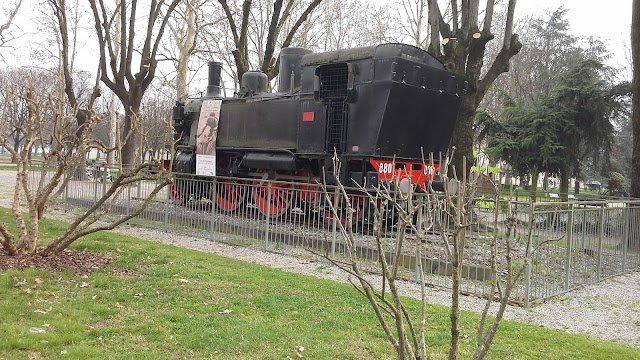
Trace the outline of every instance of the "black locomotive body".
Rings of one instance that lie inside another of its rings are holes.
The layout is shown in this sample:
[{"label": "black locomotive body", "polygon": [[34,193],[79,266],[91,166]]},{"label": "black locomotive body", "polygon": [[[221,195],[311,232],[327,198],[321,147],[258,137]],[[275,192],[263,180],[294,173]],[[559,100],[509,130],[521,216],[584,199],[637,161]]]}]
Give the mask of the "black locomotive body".
[{"label": "black locomotive body", "polygon": [[[209,99],[221,99],[216,146],[216,175],[290,180],[307,182],[322,178],[323,168],[330,182],[337,180],[332,175],[332,159],[335,152],[341,160],[340,181],[347,186],[360,185],[366,187],[397,177],[405,177],[421,187],[433,174],[438,164],[424,164],[422,157],[447,151],[464,90],[464,80],[461,75],[446,71],[440,62],[421,49],[406,44],[384,44],[375,46],[319,53],[297,48],[283,48],[280,57],[280,80],[277,92],[267,92],[267,75],[257,72],[244,73],[241,83],[241,92],[231,99],[219,97],[220,63],[209,63],[209,86],[203,98],[190,100],[187,104],[177,103],[173,113],[176,144],[176,154],[173,160],[173,172],[196,174],[196,132],[203,102]],[[176,188],[182,197],[189,196],[187,189]]]}]

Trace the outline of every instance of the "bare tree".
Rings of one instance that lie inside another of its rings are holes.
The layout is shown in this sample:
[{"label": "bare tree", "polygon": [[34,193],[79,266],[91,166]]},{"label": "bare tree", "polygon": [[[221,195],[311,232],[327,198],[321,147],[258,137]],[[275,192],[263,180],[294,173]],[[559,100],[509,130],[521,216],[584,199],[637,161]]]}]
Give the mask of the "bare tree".
[{"label": "bare tree", "polygon": [[22,146],[24,141],[25,136],[24,131],[28,116],[26,104],[16,95],[26,79],[29,72],[27,69],[9,69],[1,75],[0,80],[4,85],[2,93],[2,135],[6,140],[5,148],[9,147],[13,150],[11,160],[12,163],[17,163],[17,159],[16,155]]},{"label": "bare tree", "polygon": [[173,134],[170,130],[172,107],[173,94],[167,95],[156,89],[152,88],[145,95],[141,107],[143,118],[143,129],[142,146],[145,159],[154,159],[165,158],[164,152],[166,145],[173,141]]},{"label": "bare tree", "polygon": [[[117,95],[111,91],[109,93],[109,138],[108,140],[109,148],[116,148],[121,133],[119,129],[121,115],[118,109],[120,104]],[[120,22],[121,18],[118,13],[120,7],[118,6],[122,0],[117,0],[116,5],[116,9],[114,15],[114,30],[113,35],[114,41],[114,52],[119,54],[121,43],[120,39],[121,35],[120,33],[121,29]],[[110,166],[114,166],[116,162],[116,155],[115,151],[109,151],[107,157],[107,162]],[[115,65],[119,66],[118,59],[116,59]]]},{"label": "bare tree", "polygon": [[632,112],[633,134],[632,176],[631,195],[636,198],[640,197],[640,0],[633,0],[632,11],[631,41],[633,74],[632,85]]},{"label": "bare tree", "polygon": [[[75,56],[75,46],[77,38],[77,30],[78,24],[76,20],[70,25],[68,21],[68,10],[66,0],[48,0],[49,5],[57,22],[59,39],[59,54],[60,58],[59,62],[64,84],[63,88],[69,104],[73,110],[77,121],[77,136],[74,138],[79,141],[82,137],[78,136],[82,133],[85,124],[92,115],[92,110],[94,102],[101,94],[97,79],[93,90],[86,100],[86,103],[82,103],[76,93],[73,81],[73,67]],[[69,31],[74,35],[70,37]]]},{"label": "bare tree", "polygon": [[[448,69],[465,75],[467,83],[466,91],[456,123],[452,144],[457,148],[454,163],[457,169],[461,169],[463,158],[472,158],[473,143],[474,139],[473,120],[478,106],[490,87],[500,74],[508,71],[510,59],[521,51],[522,45],[518,39],[518,35],[513,33],[513,29],[516,0],[509,0],[505,12],[505,24],[502,30],[502,47],[487,69],[483,69],[487,44],[495,38],[493,26],[495,0],[488,0],[484,8],[480,8],[480,0],[463,1],[459,8],[458,1],[451,1],[446,9],[451,15],[450,20],[446,21],[436,0],[428,0],[428,10],[430,30],[430,38],[428,51],[442,61]],[[481,14],[485,15],[481,24],[480,19]]]},{"label": "bare tree", "polygon": [[369,27],[370,20],[375,11],[373,6],[360,0],[349,0],[345,1],[337,0],[325,0],[318,9],[321,15],[314,25],[322,30],[318,35],[320,48],[324,51],[327,51],[371,45],[375,43],[377,37],[369,37],[370,32]]},{"label": "bare tree", "polygon": [[[64,232],[44,248],[38,249],[39,239],[39,225],[48,207],[74,175],[84,167],[85,154],[90,147],[100,143],[93,136],[94,127],[105,117],[94,114],[93,105],[100,94],[99,79],[93,85],[83,86],[87,81],[74,81],[73,62],[75,52],[70,44],[75,42],[76,36],[69,36],[70,29],[76,29],[68,23],[68,8],[65,0],[47,0],[59,30],[59,71],[50,72],[48,77],[33,71],[23,78],[26,82],[17,87],[11,88],[4,84],[6,89],[3,93],[26,104],[27,117],[22,129],[24,139],[21,149],[8,149],[17,160],[17,175],[12,210],[17,229],[13,234],[4,223],[0,224],[0,243],[10,255],[38,253],[45,256],[60,252],[81,237],[98,231],[112,229],[141,213],[157,193],[170,181],[169,176],[145,171],[155,163],[144,163],[134,167],[121,168],[113,182],[93,206],[77,217]],[[114,203],[126,186],[144,180],[157,180],[162,178],[137,210],[111,222],[97,223]],[[34,171],[30,156],[34,145],[42,149],[42,166],[39,171]],[[0,145],[7,147],[9,139],[0,135]],[[23,199],[26,203],[27,213],[23,215]],[[8,121],[11,117],[2,115],[1,120]],[[42,83],[47,78],[50,84]]]},{"label": "bare tree", "polygon": [[388,7],[384,6],[380,6],[378,7],[373,7],[369,15],[368,14],[369,19],[367,29],[367,33],[366,37],[368,38],[370,43],[375,44],[394,42],[399,42],[399,30],[396,24],[399,23],[397,16],[390,11]]},{"label": "bare tree", "polygon": [[[281,44],[277,43],[284,25],[292,14],[292,8],[301,0],[278,0],[274,0],[268,27],[265,38],[260,40],[262,45],[258,54],[260,70],[267,74],[269,79],[273,79],[278,73],[279,62],[276,58],[276,51],[278,47],[287,47],[291,44],[296,33],[314,9],[320,4],[322,0],[311,0],[289,30]],[[252,0],[243,0],[241,12],[235,13],[234,8],[225,0],[218,0],[226,15],[235,46],[233,52],[238,80],[246,72],[250,70],[249,38],[249,30],[252,13]]]},{"label": "bare tree", "polygon": [[[385,5],[377,7],[362,0],[339,1],[335,0],[323,0],[313,11],[308,12],[309,7],[308,2],[296,0],[287,2],[281,6],[291,10],[284,11],[277,23],[276,49],[272,53],[272,71],[269,76],[277,75],[278,62],[275,58],[279,48],[286,46],[302,47],[316,51],[325,51],[397,41],[398,33],[394,14]],[[241,5],[247,5],[238,1],[231,1],[226,4],[235,22],[230,24],[226,17],[224,24],[216,23],[205,31],[199,52],[208,55],[207,61],[212,57],[224,63],[223,71],[230,78],[235,80],[235,91],[238,85],[238,68],[236,64],[237,46],[231,26],[236,26],[243,11]],[[268,56],[269,40],[273,35],[274,8],[272,0],[257,0],[251,2],[246,26],[247,30],[247,53],[248,61],[246,69],[260,70],[265,71],[264,62]],[[306,15],[306,21],[299,20]],[[227,55],[234,54],[232,58]]]},{"label": "bare tree", "polygon": [[426,49],[429,41],[428,15],[427,0],[399,0],[397,4],[396,12],[400,15],[402,33],[408,37],[416,47],[418,47]]},{"label": "bare tree", "polygon": [[179,14],[178,23],[183,25],[183,27],[175,27],[168,23],[173,37],[178,45],[178,55],[176,61],[177,78],[176,81],[177,99],[181,101],[186,101],[187,97],[188,63],[191,56],[195,50],[196,42],[196,38],[199,32],[197,17],[197,8],[198,4],[192,0],[188,0],[184,2],[184,11],[174,12],[174,16]]},{"label": "bare tree", "polygon": [[[8,141],[6,137],[0,135],[0,144],[8,149],[17,160],[16,182],[11,210],[16,224],[16,230],[12,231],[4,223],[0,223],[0,243],[9,255],[29,254],[38,253],[45,256],[62,251],[78,238],[97,231],[111,229],[138,215],[149,202],[145,201],[142,207],[128,216],[103,224],[95,224],[112,205],[118,194],[129,184],[146,179],[156,179],[159,175],[140,172],[150,164],[145,164],[129,171],[122,171],[93,207],[83,213],[70,225],[66,231],[43,248],[38,248],[40,223],[51,202],[55,199],[57,191],[84,162],[85,153],[92,142],[91,132],[101,117],[93,116],[86,118],[80,132],[77,131],[77,117],[74,112],[60,112],[60,103],[66,100],[61,98],[55,82],[60,81],[54,72],[44,73],[40,71],[31,73],[23,77],[24,84],[15,91],[11,90],[3,92],[17,98],[26,104],[28,116],[23,126],[24,140],[22,147],[17,151],[7,146]],[[40,147],[42,165],[37,172],[34,168],[30,156],[36,146]],[[165,177],[149,196],[153,197],[170,180]],[[44,79],[48,79],[54,86],[42,86]],[[3,122],[11,118],[4,115],[0,118]],[[23,203],[26,207],[26,213],[23,208]],[[2,84],[5,90],[7,84]]]},{"label": "bare tree", "polygon": [[[22,4],[23,0],[18,0],[18,2],[12,5],[10,5],[6,13],[6,17],[3,23],[0,23],[0,48],[7,47],[10,43],[18,38],[12,34],[10,29],[13,23],[15,17],[18,13]],[[4,60],[4,57],[0,53],[0,59]]]},{"label": "bare tree", "polygon": [[[430,182],[426,193],[414,193],[412,187],[396,178],[390,183],[382,183],[373,189],[359,188],[360,195],[368,198],[369,208],[373,215],[375,244],[380,268],[381,282],[377,284],[365,275],[363,261],[359,258],[356,248],[352,213],[356,211],[352,202],[355,197],[353,190],[348,191],[341,183],[337,185],[337,196],[322,184],[326,200],[330,207],[334,218],[338,218],[343,211],[340,206],[346,207],[345,222],[335,222],[346,245],[347,259],[342,261],[318,253],[356,279],[351,284],[368,300],[381,327],[400,359],[428,359],[428,345],[426,341],[427,317],[426,310],[428,303],[425,281],[425,264],[422,260],[427,253],[428,233],[436,233],[452,270],[452,304],[450,312],[451,334],[448,359],[458,359],[461,334],[460,321],[460,292],[464,257],[469,228],[480,221],[472,206],[475,190],[475,183],[466,181],[465,174],[459,181],[454,171],[454,177],[449,179],[447,173],[451,158],[447,157],[441,163],[440,171],[442,178],[449,186],[445,187],[444,194],[434,192]],[[495,201],[489,222],[493,225],[493,235],[490,242],[490,254],[486,260],[490,265],[490,287],[484,309],[479,322],[473,359],[482,359],[486,357],[515,288],[536,251],[542,246],[553,240],[535,243],[532,234],[533,221],[529,225],[528,237],[514,238],[516,221],[511,212],[511,202],[506,203],[508,221],[503,232],[498,231],[498,214],[502,207],[498,189],[494,184]],[[406,247],[414,248],[421,287],[421,306],[419,314],[415,316],[408,311],[398,290],[400,259]],[[391,213],[398,215],[393,240],[389,241],[389,234],[383,239],[384,217]],[[516,243],[524,244],[525,250],[522,258],[515,259]],[[340,164],[335,160],[334,170],[340,172]],[[498,303],[496,311],[491,311],[494,301]],[[336,200],[339,195],[344,201]]]},{"label": "bare tree", "polygon": [[[166,83],[175,86],[178,101],[185,102],[189,94],[188,86],[197,71],[192,68],[199,65],[193,63],[194,55],[204,50],[206,45],[202,43],[203,36],[207,31],[209,27],[222,23],[225,19],[224,14],[212,12],[205,13],[206,0],[184,0],[175,9],[167,25],[169,34],[162,43],[162,52],[160,59],[169,61],[174,65],[171,72],[175,71],[175,76],[169,74],[165,75]],[[212,41],[216,43],[220,40],[216,39]]]},{"label": "bare tree", "polygon": [[[229,24],[225,17],[223,22],[215,22],[215,26],[202,27],[201,41],[196,56],[203,63],[213,60],[219,61],[223,63],[222,70],[224,74],[223,78],[233,79],[233,86],[222,86],[223,96],[228,96],[227,91],[228,88],[235,92],[239,90],[239,79],[237,75],[237,71],[232,53],[235,48],[235,45]],[[203,12],[203,16],[210,17],[215,17],[219,10],[219,6],[212,6],[210,2],[200,8]]]},{"label": "bare tree", "polygon": [[[569,34],[570,23],[566,16],[567,10],[562,6],[539,17],[528,17],[516,24],[523,43],[527,44],[517,56],[511,60],[509,72],[497,79],[485,98],[496,99],[504,96],[498,94],[508,93],[510,98],[516,99],[529,103],[536,101],[549,96],[561,73],[568,70],[586,57],[601,58],[603,54],[598,52],[592,56],[586,52],[594,53],[597,46],[590,49],[592,43],[583,44],[580,38]],[[494,58],[500,50],[495,45],[486,54]],[[500,98],[496,107],[500,108],[503,102]],[[497,22],[502,17],[496,17]]]},{"label": "bare tree", "polygon": [[[157,56],[159,46],[169,19],[180,0],[170,0],[167,5],[165,0],[152,1],[149,5],[145,24],[138,26],[135,21],[139,18],[137,0],[133,0],[129,3],[125,1],[120,1],[117,6],[117,11],[106,6],[102,0],[89,0],[94,18],[100,52],[100,79],[106,85],[117,95],[124,107],[125,114],[121,159],[123,164],[130,167],[137,163],[140,157],[139,148],[141,136],[139,123],[140,119],[140,105],[145,92],[154,78],[158,63]],[[120,38],[118,42],[113,37],[113,24],[115,15],[120,16]],[[144,33],[141,47],[136,42],[136,34]],[[140,58],[139,66],[135,71],[133,61],[134,56]],[[115,51],[116,43],[121,44],[119,53]]]}]

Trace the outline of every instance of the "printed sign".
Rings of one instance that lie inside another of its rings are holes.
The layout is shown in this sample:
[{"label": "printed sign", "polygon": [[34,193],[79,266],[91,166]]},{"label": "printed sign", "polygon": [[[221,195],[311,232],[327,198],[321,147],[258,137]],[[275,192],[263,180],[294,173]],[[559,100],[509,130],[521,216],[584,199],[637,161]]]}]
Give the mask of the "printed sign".
[{"label": "printed sign", "polygon": [[220,115],[222,100],[217,99],[203,101],[200,113],[196,137],[196,175],[209,176],[216,176],[216,162],[215,153],[217,133]]},{"label": "printed sign", "polygon": [[207,176],[216,176],[216,159],[215,155],[208,155],[196,154],[196,175]]}]

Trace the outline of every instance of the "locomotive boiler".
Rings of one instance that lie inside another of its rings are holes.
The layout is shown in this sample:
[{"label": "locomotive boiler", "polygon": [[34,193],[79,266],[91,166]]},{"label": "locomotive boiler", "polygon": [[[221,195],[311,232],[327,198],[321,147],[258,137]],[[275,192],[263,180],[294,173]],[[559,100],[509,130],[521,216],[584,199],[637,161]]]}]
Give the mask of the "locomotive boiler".
[{"label": "locomotive boiler", "polygon": [[[280,51],[278,91],[269,92],[267,75],[260,72],[247,72],[242,76],[240,90],[234,97],[220,97],[221,63],[209,62],[209,83],[204,97],[176,104],[173,111],[176,147],[172,170],[177,174],[171,190],[173,200],[180,203],[194,196],[208,198],[221,210],[230,211],[238,209],[248,197],[267,216],[277,216],[288,209],[287,196],[295,184],[315,184],[325,178],[330,183],[339,181],[346,186],[360,185],[366,188],[396,178],[406,178],[422,189],[426,181],[432,178],[439,165],[424,162],[422,157],[447,151],[464,90],[463,76],[445,70],[443,64],[423,50],[410,45],[393,43],[366,47],[318,53],[299,48],[285,48]],[[216,186],[190,186],[186,179],[210,179],[211,175],[240,178],[257,184],[251,194],[240,182],[218,181]],[[276,180],[291,181],[294,185],[270,186],[271,194],[260,186],[259,180]],[[338,180],[333,175],[333,157],[336,153],[342,165]],[[301,191],[303,200],[314,201],[317,195]],[[266,203],[273,198],[280,199],[280,203]]]}]

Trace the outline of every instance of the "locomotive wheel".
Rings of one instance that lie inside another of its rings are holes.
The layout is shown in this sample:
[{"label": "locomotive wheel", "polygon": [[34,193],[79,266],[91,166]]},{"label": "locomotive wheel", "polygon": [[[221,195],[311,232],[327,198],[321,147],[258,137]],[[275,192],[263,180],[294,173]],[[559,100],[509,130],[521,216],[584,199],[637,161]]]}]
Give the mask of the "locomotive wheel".
[{"label": "locomotive wheel", "polygon": [[285,214],[291,206],[293,195],[293,183],[267,183],[260,180],[255,180],[254,197],[255,204],[262,215],[271,218],[276,218]]},{"label": "locomotive wheel", "polygon": [[307,177],[310,179],[305,182],[301,182],[298,186],[299,191],[298,194],[298,199],[299,199],[307,203],[311,203],[316,204],[322,199],[323,195],[320,185],[316,182],[317,176],[314,175],[311,170],[307,169],[302,169],[295,174],[301,176]]},{"label": "locomotive wheel", "polygon": [[[368,199],[362,196],[349,195],[350,200],[352,209],[354,210],[352,214],[352,224],[355,225],[365,219],[365,214],[367,210],[368,203]],[[342,225],[346,226],[348,222],[348,212],[345,204],[342,200],[340,206],[337,212],[337,219]],[[330,223],[336,220],[333,213],[330,209],[325,212],[325,216]],[[335,205],[333,195],[330,195],[334,204]]]},{"label": "locomotive wheel", "polygon": [[230,212],[237,211],[244,203],[246,196],[246,186],[242,184],[226,182],[222,182],[217,184],[215,204],[218,209],[225,212]]},{"label": "locomotive wheel", "polygon": [[170,196],[173,203],[176,204],[181,205],[185,203],[185,198],[182,191],[181,187],[176,184],[177,183],[172,183],[170,186]]}]

